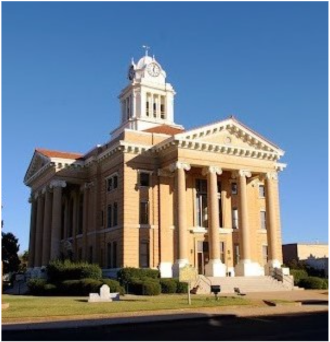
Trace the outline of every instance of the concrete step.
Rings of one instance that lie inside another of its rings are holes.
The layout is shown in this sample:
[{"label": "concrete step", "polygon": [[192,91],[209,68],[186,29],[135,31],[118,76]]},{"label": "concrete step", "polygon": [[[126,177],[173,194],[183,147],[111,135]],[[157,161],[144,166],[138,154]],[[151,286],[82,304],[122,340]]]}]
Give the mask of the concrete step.
[{"label": "concrete step", "polygon": [[293,290],[283,285],[283,283],[269,276],[247,277],[208,277],[200,276],[198,280],[195,285],[198,285],[197,293],[210,293],[210,285],[221,285],[221,293],[235,293],[234,288],[239,288],[241,292],[247,293],[248,292],[269,292],[280,291]]}]

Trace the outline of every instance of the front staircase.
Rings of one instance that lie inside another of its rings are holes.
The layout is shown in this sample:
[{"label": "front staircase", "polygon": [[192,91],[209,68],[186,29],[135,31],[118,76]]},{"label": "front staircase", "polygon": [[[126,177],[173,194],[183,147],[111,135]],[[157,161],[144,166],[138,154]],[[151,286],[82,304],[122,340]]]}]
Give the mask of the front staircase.
[{"label": "front staircase", "polygon": [[241,276],[233,277],[206,277],[202,275],[199,275],[197,280],[193,286],[193,293],[202,294],[210,294],[210,289],[211,285],[221,285],[221,293],[229,293],[227,294],[235,293],[233,288],[239,288],[241,292],[247,293],[252,292],[264,292],[283,291],[287,291],[294,290],[293,284],[290,282],[280,281],[276,279],[271,276],[262,276],[240,277]]}]

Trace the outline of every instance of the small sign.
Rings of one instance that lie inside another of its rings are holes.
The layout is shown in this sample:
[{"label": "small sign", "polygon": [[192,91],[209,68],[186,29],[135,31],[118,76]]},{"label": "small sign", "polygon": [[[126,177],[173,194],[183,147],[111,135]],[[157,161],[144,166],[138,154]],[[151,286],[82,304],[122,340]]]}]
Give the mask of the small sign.
[{"label": "small sign", "polygon": [[188,265],[184,267],[179,269],[179,281],[182,282],[188,282],[188,283],[196,281],[198,276],[197,271],[194,267]]}]

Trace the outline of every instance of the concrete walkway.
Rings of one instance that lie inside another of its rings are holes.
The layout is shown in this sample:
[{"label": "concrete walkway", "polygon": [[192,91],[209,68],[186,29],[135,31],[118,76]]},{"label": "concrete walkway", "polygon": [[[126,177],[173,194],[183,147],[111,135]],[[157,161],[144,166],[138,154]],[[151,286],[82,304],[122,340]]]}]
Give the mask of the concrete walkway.
[{"label": "concrete walkway", "polygon": [[[90,326],[141,323],[185,319],[209,317],[221,315],[234,315],[240,317],[251,317],[282,314],[295,313],[328,311],[328,290],[306,290],[304,291],[295,291],[248,293],[245,298],[261,302],[275,300],[292,301],[297,303],[291,304],[281,304],[274,306],[267,305],[259,306],[248,305],[244,306],[231,306],[211,308],[201,308],[173,310],[151,311],[135,312],[107,315],[87,316],[81,317],[77,316],[73,317],[53,320],[51,322],[46,319],[36,322],[2,323],[2,331],[59,328],[73,328]],[[192,301],[194,300],[194,296],[192,296]]]}]

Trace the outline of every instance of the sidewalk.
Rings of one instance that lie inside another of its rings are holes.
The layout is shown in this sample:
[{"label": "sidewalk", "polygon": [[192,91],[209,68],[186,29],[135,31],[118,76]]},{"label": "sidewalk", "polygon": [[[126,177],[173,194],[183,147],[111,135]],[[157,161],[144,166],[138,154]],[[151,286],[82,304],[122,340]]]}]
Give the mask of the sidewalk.
[{"label": "sidewalk", "polygon": [[58,319],[55,321],[49,321],[10,323],[2,323],[2,331],[18,330],[74,328],[90,326],[126,324],[178,320],[210,317],[222,315],[226,316],[251,317],[269,315],[304,313],[308,313],[324,311],[328,311],[328,290],[316,290],[314,291],[293,291],[258,293],[248,293],[245,298],[263,301],[268,301],[273,299],[282,300],[288,300],[298,302],[294,304],[281,304],[278,306],[261,306],[257,307],[252,305],[246,306],[234,306],[211,308],[202,308],[173,310],[153,311],[126,313],[111,315],[103,315],[84,317],[77,316],[68,318]]}]

